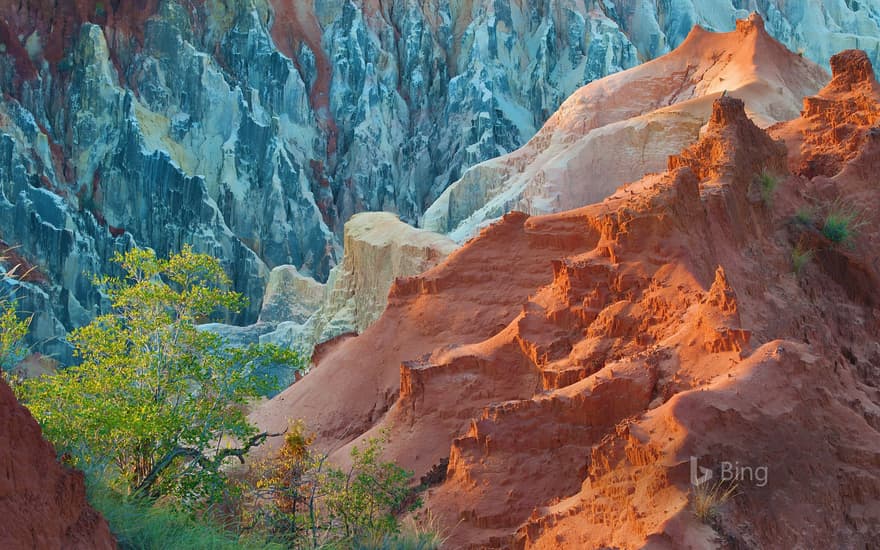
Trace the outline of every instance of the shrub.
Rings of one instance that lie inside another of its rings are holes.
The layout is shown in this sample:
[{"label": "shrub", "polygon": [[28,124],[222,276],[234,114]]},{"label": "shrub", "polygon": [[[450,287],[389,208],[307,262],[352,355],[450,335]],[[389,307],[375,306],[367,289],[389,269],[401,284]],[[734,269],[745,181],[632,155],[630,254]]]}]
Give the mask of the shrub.
[{"label": "shrub", "polygon": [[295,547],[325,547],[330,548],[375,547],[432,548],[429,544],[433,539],[426,531],[400,530],[396,517],[414,500],[411,486],[412,475],[395,464],[381,459],[387,434],[367,440],[362,447],[354,447],[351,452],[352,466],[345,471],[327,465],[327,455],[315,451],[310,447],[313,440],[301,422],[292,425],[277,459],[262,461],[256,465],[257,483],[245,511],[244,523],[273,534],[273,539]]},{"label": "shrub", "polygon": [[707,481],[693,487],[692,495],[693,499],[692,504],[695,516],[701,521],[705,523],[710,523],[717,520],[719,507],[735,496],[738,487],[736,484],[728,485],[721,481],[714,483]]}]

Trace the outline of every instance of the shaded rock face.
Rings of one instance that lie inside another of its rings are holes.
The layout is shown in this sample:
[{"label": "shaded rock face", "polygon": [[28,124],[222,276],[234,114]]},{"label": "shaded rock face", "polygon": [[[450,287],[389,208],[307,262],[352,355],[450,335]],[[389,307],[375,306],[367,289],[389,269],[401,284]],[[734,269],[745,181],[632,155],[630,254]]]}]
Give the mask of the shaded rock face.
[{"label": "shaded rock face", "polygon": [[86,550],[115,549],[116,545],[105,520],[87,504],[83,473],[65,467],[58,463],[52,446],[42,438],[40,427],[27,410],[18,403],[4,380],[0,379],[0,518],[0,547],[12,549],[65,548]]},{"label": "shaded rock face", "polygon": [[[236,322],[255,321],[270,268],[287,264],[323,282],[339,259],[344,221],[362,210],[389,210],[412,222],[469,166],[515,149],[530,138],[564,99],[583,84],[657,56],[684,40],[693,22],[728,30],[742,10],[718,9],[714,2],[572,2],[568,0],[444,2],[316,0],[312,3],[266,0],[152,0],[117,2],[39,0],[4,3],[0,9],[0,135],[0,239],[14,246],[45,273],[48,283],[21,293],[22,301],[47,301],[45,332],[32,337],[48,352],[65,360],[70,353],[60,336],[106,308],[90,276],[111,271],[108,260],[116,250],[147,245],[166,255],[185,244],[220,257],[238,289],[252,301]],[[839,41],[876,42],[876,12],[842,5],[832,8],[775,0],[761,5],[770,31],[794,48],[807,41],[807,54],[823,63]],[[833,32],[808,27],[814,21],[827,21]]]},{"label": "shaded rock face", "polygon": [[[624,186],[600,203],[551,215],[507,214],[430,271],[395,283],[385,313],[367,331],[324,352],[315,371],[252,414],[261,426],[277,430],[287,418],[304,418],[336,462],[346,463],[352,445],[388,429],[388,455],[421,476],[447,463],[445,481],[425,494],[425,506],[450,535],[447,544],[456,548],[714,548],[722,541],[733,548],[872,547],[880,543],[880,466],[879,326],[876,292],[880,279],[880,219],[869,214],[880,208],[880,134],[872,130],[880,92],[854,51],[835,59],[835,80],[809,101],[815,110],[765,131],[749,118],[742,99],[726,96],[714,100],[701,139],[668,160],[668,169]],[[713,521],[703,524],[692,511],[691,456],[723,480],[724,463],[767,468],[766,484],[753,477],[738,478],[738,495],[719,508]],[[821,235],[822,220],[792,223],[796,211],[826,211],[838,198],[862,208],[861,227],[848,246],[836,246]],[[853,155],[841,154],[839,169],[816,175],[799,171],[798,157],[809,158],[812,149],[849,151],[851,134],[860,136]],[[792,249],[808,245],[816,257],[797,273],[792,272]],[[759,194],[760,174],[775,173],[779,184],[770,201]],[[862,85],[840,89],[840,82],[863,81]]]}]

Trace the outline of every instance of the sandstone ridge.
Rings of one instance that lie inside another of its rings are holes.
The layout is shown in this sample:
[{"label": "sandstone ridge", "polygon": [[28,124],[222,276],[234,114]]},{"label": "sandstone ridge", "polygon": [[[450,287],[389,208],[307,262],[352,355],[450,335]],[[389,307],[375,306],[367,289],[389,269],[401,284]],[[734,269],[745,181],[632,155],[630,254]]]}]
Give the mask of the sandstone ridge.
[{"label": "sandstone ridge", "polygon": [[[600,203],[547,216],[510,213],[428,272],[395,283],[385,313],[368,330],[323,354],[316,370],[253,414],[258,423],[269,428],[287,418],[304,418],[335,461],[345,463],[350,446],[382,429],[390,430],[389,455],[420,476],[448,459],[445,480],[425,494],[425,507],[447,528],[451,547],[475,548],[714,547],[721,540],[734,547],[871,546],[880,542],[878,450],[880,446],[880,347],[876,291],[880,269],[872,252],[880,247],[880,221],[867,214],[880,208],[876,176],[880,153],[880,133],[873,130],[880,94],[859,52],[844,52],[832,59],[835,79],[812,99],[801,117],[765,130],[750,120],[743,101],[729,94],[714,100],[700,140],[668,159],[667,170],[624,186]],[[747,479],[710,524],[701,523],[690,509],[689,457],[719,474],[723,462],[769,468],[766,485]],[[844,202],[859,207],[860,227],[846,247],[830,242],[821,230],[825,214]],[[818,149],[835,163],[818,175],[798,167]],[[815,256],[794,273],[792,258],[795,247],[807,247]],[[767,174],[777,183],[770,195],[761,190]]]}]

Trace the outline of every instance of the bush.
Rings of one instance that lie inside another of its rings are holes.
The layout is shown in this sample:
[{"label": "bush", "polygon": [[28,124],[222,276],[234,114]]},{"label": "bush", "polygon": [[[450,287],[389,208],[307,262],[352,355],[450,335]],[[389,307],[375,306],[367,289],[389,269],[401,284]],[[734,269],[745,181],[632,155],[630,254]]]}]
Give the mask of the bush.
[{"label": "bush", "polygon": [[350,548],[354,547],[433,548],[430,541],[438,539],[432,533],[412,529],[401,531],[396,516],[418,504],[411,488],[412,475],[395,464],[381,459],[387,434],[367,440],[363,447],[354,447],[351,452],[352,466],[346,471],[327,465],[327,455],[315,452],[311,447],[312,439],[300,421],[292,425],[277,459],[263,461],[256,465],[256,490],[250,495],[242,522],[274,535],[274,540],[296,547]]}]

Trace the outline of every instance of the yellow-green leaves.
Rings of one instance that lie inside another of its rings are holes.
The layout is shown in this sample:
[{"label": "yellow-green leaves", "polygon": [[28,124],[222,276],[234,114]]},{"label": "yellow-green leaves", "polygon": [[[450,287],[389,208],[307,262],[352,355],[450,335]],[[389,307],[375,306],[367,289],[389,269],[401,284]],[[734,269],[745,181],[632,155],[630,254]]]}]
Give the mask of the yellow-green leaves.
[{"label": "yellow-green leaves", "polygon": [[125,275],[101,280],[113,304],[113,312],[95,319],[90,325],[72,332],[69,338],[81,363],[56,376],[26,382],[19,392],[59,451],[69,453],[80,463],[112,465],[125,486],[155,495],[175,495],[192,503],[209,499],[223,488],[221,467],[227,455],[220,454],[218,442],[244,445],[257,434],[244,415],[248,401],[269,391],[273,383],[263,373],[267,364],[301,368],[302,362],[294,352],[266,345],[240,349],[232,347],[218,335],[200,330],[196,324],[219,313],[244,307],[244,298],[226,288],[230,283],[217,260],[187,248],[167,259],[158,259],[153,251],[135,249],[115,257]]}]

